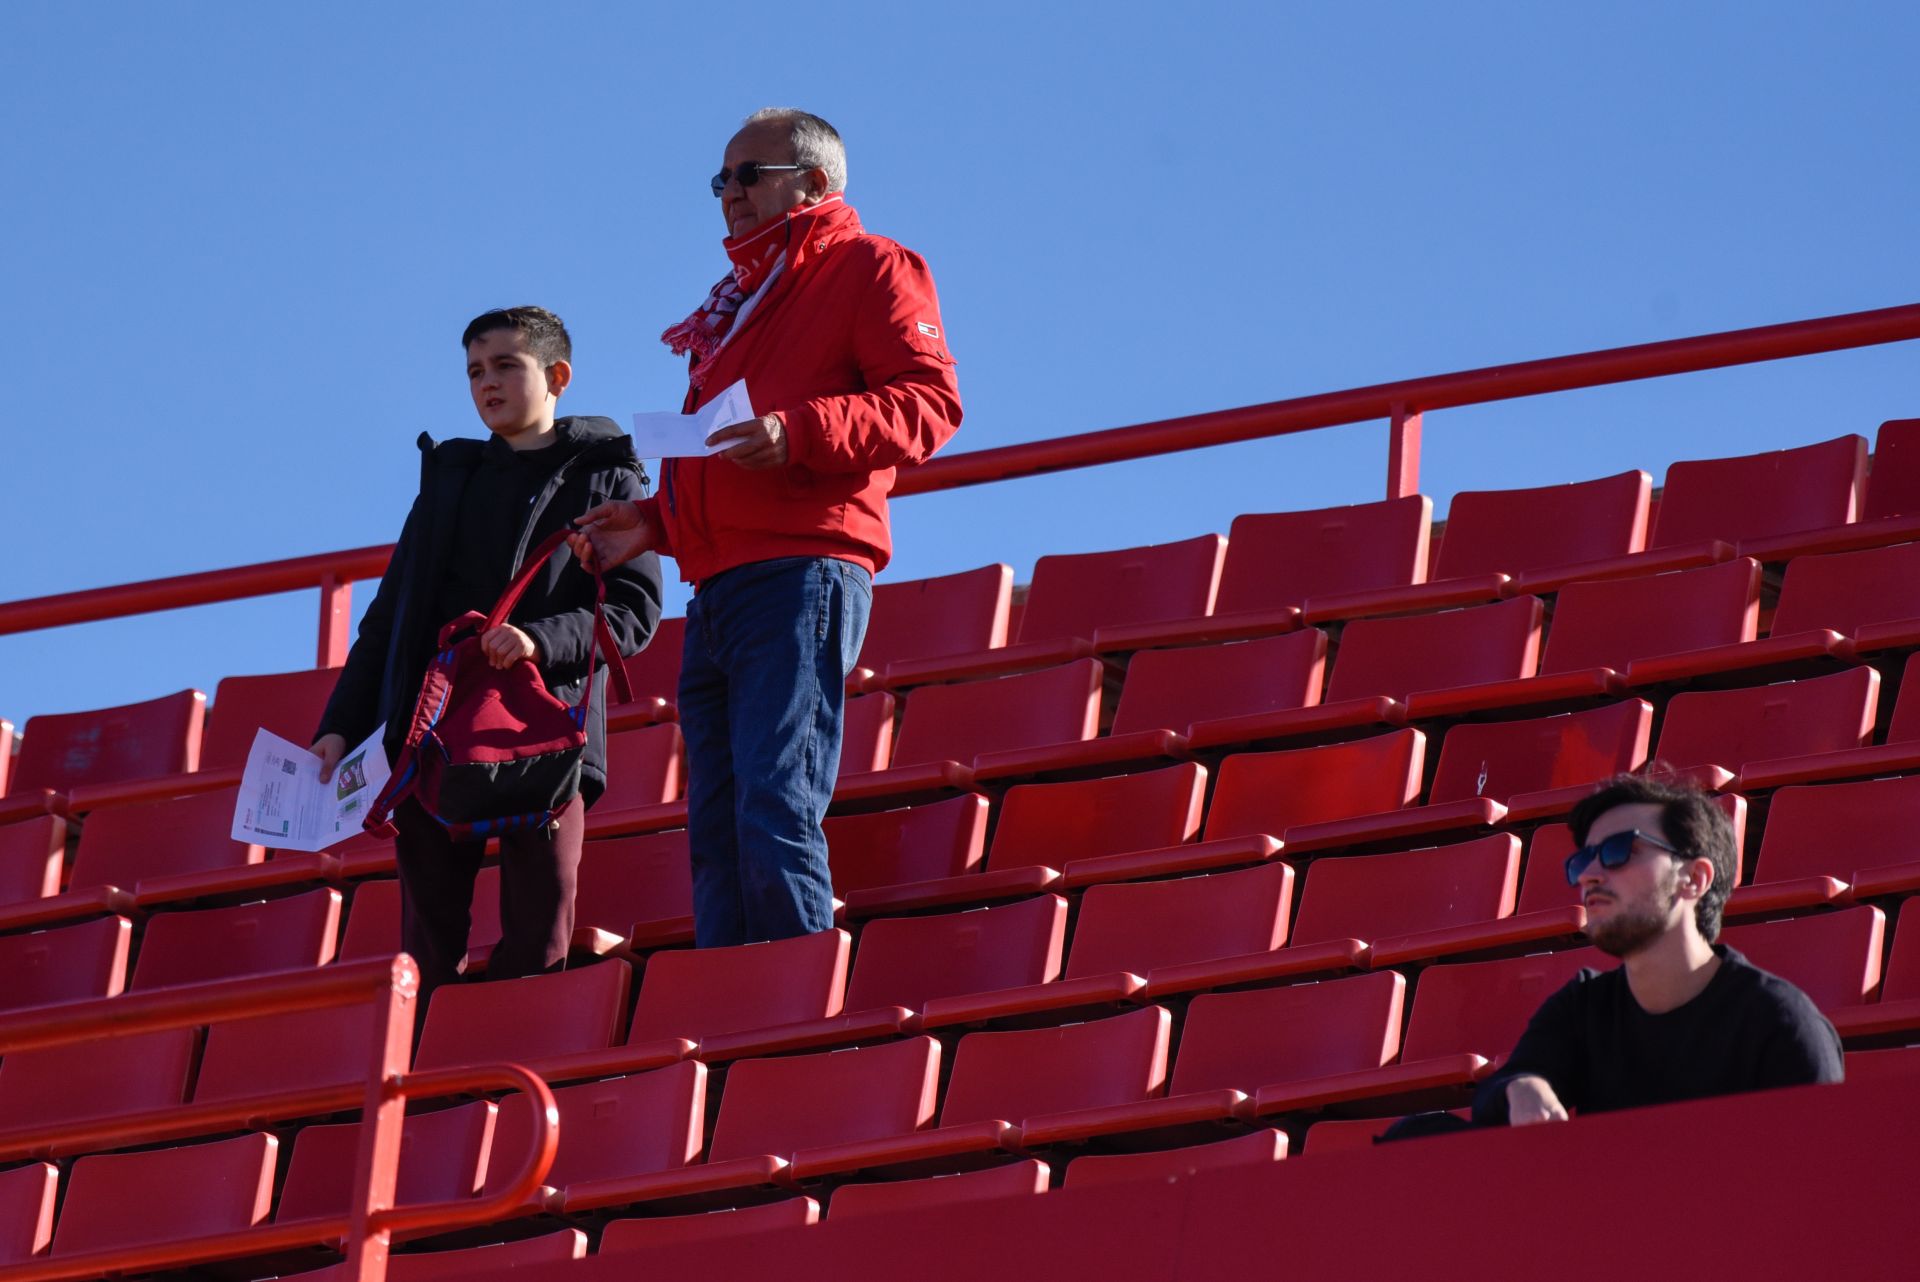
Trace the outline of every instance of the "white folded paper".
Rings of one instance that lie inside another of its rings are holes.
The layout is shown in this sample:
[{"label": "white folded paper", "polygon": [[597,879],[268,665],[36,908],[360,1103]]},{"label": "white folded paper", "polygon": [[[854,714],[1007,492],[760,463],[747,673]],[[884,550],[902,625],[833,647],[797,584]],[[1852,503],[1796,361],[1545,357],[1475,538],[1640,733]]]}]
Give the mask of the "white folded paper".
[{"label": "white folded paper", "polygon": [[231,834],[234,840],[287,850],[318,851],[360,832],[369,806],[391,774],[380,730],[343,756],[330,782],[320,782],[320,757],[261,728],[253,741],[242,777]]},{"label": "white folded paper", "polygon": [[756,417],[745,380],[739,380],[699,409],[689,414],[670,412],[646,412],[633,414],[631,435],[636,456],[642,458],[694,457],[713,454],[730,447],[732,441],[709,447],[705,440],[713,431]]}]

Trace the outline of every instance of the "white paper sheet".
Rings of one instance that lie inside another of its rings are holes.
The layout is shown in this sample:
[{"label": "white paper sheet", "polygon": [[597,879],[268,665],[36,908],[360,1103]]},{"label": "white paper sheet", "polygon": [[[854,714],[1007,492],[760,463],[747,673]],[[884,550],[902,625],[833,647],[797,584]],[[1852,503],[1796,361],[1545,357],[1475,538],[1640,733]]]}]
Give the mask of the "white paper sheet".
[{"label": "white paper sheet", "polygon": [[261,729],[251,747],[239,790],[231,835],[232,839],[286,850],[313,851],[324,849],[360,832],[370,804],[387,781],[390,771],[380,730],[344,755],[330,782],[319,782],[320,759],[306,749]]},{"label": "white paper sheet", "polygon": [[694,457],[713,454],[731,446],[732,441],[709,447],[705,438],[714,431],[756,417],[745,380],[740,380],[727,388],[711,401],[691,414],[671,412],[646,412],[633,414],[631,434],[636,455],[643,459],[678,457]]}]

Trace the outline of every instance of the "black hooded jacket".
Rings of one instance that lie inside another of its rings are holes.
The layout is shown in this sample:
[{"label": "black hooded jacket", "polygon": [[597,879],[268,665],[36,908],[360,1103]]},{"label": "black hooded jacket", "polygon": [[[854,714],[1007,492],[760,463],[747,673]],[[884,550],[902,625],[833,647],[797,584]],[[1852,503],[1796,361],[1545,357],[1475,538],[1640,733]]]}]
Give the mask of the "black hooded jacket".
[{"label": "black hooded jacket", "polygon": [[[489,610],[529,550],[591,507],[610,499],[637,500],[647,495],[647,478],[627,437],[606,417],[572,417],[556,420],[556,444],[518,458],[502,440],[457,438],[436,444],[425,432],[417,440],[422,453],[420,488],[373,602],[368,607],[315,736],[339,733],[352,747],[383,724],[389,757],[398,754],[440,628],[463,608]],[[582,691],[592,640],[593,581],[563,546],[537,575],[509,619],[537,642],[541,672],[555,697],[574,703]],[[654,633],[661,615],[662,592],[659,559],[649,552],[606,574],[605,617],[622,654],[637,653]],[[597,670],[581,789],[589,805],[604,791],[606,776],[606,675]],[[461,510],[469,492],[497,498],[523,486],[527,501],[502,507],[496,537],[472,538],[487,522]]]}]

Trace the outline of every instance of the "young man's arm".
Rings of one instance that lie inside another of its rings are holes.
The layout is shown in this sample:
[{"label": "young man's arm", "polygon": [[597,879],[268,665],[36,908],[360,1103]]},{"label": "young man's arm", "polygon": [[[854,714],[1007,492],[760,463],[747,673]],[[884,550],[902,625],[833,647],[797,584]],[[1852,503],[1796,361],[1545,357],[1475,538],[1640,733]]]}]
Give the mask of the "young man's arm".
[{"label": "young man's arm", "polygon": [[1477,1089],[1472,1110],[1473,1122],[1485,1126],[1566,1120],[1569,1108],[1578,1105],[1585,1077],[1584,1027],[1578,1013],[1580,977],[1576,977],[1547,999],[1537,1011],[1502,1069]]}]

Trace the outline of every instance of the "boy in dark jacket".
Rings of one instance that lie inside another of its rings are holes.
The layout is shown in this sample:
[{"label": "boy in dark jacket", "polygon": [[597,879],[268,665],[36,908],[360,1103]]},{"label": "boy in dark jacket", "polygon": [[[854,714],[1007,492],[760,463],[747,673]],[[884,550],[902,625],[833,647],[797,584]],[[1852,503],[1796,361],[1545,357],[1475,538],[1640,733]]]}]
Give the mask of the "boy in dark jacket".
[{"label": "boy in dark jacket", "polygon": [[[605,417],[554,418],[557,401],[571,380],[571,341],[559,317],[539,307],[518,307],[487,312],[470,323],[462,337],[473,404],[493,436],[435,443],[423,432],[421,488],[322,718],[312,750],[323,759],[323,782],[346,750],[384,724],[388,758],[396,757],[442,625],[468,611],[489,611],[531,549],[581,511],[609,500],[645,498],[647,481],[628,439]],[[584,833],[584,810],[604,790],[606,778],[605,666],[595,672],[581,792],[548,827],[501,836],[501,940],[487,964],[490,977],[511,978],[563,967],[573,929],[573,902]],[[457,975],[467,948],[472,892],[485,844],[479,839],[458,842],[410,797],[394,813],[402,908],[402,947],[417,960],[423,995]],[[483,634],[480,644],[495,668],[536,661],[553,695],[572,704],[582,692],[593,642],[593,578],[563,550],[538,573],[506,624]],[[659,560],[650,555],[607,572],[604,614],[622,654],[636,653],[652,635],[662,610]]]}]

